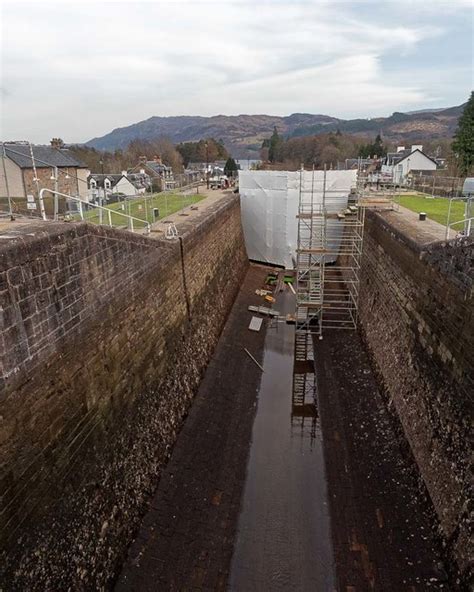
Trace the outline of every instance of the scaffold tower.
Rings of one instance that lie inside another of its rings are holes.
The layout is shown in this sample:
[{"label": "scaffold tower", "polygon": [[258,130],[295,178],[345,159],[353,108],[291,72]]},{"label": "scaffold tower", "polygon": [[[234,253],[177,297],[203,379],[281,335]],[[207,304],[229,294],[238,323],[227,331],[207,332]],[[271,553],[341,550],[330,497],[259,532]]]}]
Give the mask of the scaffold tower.
[{"label": "scaffold tower", "polygon": [[300,171],[299,203],[297,216],[298,226],[296,258],[296,300],[295,359],[293,381],[293,406],[303,406],[312,400],[316,403],[316,378],[314,372],[313,338],[322,339],[324,331],[331,329],[355,329],[357,322],[359,287],[359,274],[363,243],[364,208],[359,206],[357,188],[348,196],[328,186],[326,170],[316,178],[314,167],[309,180],[304,170]]},{"label": "scaffold tower", "polygon": [[[364,209],[358,205],[357,190],[348,195],[343,195],[327,186],[327,174],[325,170],[321,180],[315,181],[313,168],[310,188],[304,180],[304,171],[300,171],[300,190],[299,194],[297,247],[296,256],[296,333],[308,333],[322,338],[325,329],[355,329],[357,322],[359,287],[359,274],[363,243]],[[323,186],[316,187],[317,182]]]}]

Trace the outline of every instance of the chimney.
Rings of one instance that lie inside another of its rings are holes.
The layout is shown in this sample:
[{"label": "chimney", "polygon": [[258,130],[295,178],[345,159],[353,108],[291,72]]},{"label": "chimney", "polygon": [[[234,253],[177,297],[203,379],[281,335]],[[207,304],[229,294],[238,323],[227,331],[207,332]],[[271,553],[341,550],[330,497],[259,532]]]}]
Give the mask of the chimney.
[{"label": "chimney", "polygon": [[423,149],[423,145],[412,145],[411,150],[411,152],[414,152],[416,150],[422,151]]},{"label": "chimney", "polygon": [[51,147],[55,149],[59,149],[63,147],[64,146],[64,142],[60,139],[62,138],[52,138],[50,142]]},{"label": "chimney", "polygon": [[158,164],[162,164],[161,156],[159,155],[158,155],[154,157],[155,162]]},{"label": "chimney", "polygon": [[398,146],[397,149],[397,153],[401,152],[405,150],[405,147],[403,146]]},{"label": "chimney", "polygon": [[126,170],[122,170],[121,174],[123,175],[121,176],[127,177],[127,172]]}]

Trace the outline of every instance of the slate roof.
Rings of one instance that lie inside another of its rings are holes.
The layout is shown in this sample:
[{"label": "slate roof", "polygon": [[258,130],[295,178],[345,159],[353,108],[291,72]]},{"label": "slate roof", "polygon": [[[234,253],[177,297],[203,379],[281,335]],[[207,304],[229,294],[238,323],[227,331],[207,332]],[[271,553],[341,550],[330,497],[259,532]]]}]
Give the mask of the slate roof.
[{"label": "slate roof", "polygon": [[149,175],[140,173],[128,173],[127,177],[132,184],[138,189],[143,188],[148,188],[150,184],[150,179]]},{"label": "slate roof", "polygon": [[128,178],[124,175],[120,174],[90,174],[87,180],[89,185],[91,178],[95,180],[98,187],[104,187],[104,183],[105,179],[109,179],[113,188],[120,180],[123,177]]},{"label": "slate roof", "polygon": [[398,160],[397,163],[397,164],[404,160],[408,158],[413,154],[417,152],[418,152],[430,160],[437,166],[437,164],[435,160],[427,155],[422,151],[418,149],[415,150],[407,154],[403,155],[403,157]]},{"label": "slate roof", "polygon": [[[36,168],[47,168],[51,167],[70,168],[87,168],[86,165],[79,160],[67,149],[58,149],[50,146],[34,145],[32,147]],[[32,168],[33,164],[30,154],[30,148],[28,144],[4,143],[6,156],[14,162],[21,168]]]},{"label": "slate roof", "polygon": [[411,149],[406,149],[396,153],[388,153],[386,159],[386,165],[395,165],[408,158],[414,153],[418,152],[433,162],[437,165],[436,161],[432,158],[427,155],[422,151],[420,149],[416,149],[412,151]]},{"label": "slate roof", "polygon": [[346,168],[350,168],[354,166],[358,166],[359,164],[362,166],[366,166],[371,164],[374,163],[374,159],[370,158],[349,158],[345,160],[345,162]]},{"label": "slate roof", "polygon": [[155,161],[148,161],[147,160],[146,165],[148,167],[158,174],[171,171],[171,167],[158,163]]}]

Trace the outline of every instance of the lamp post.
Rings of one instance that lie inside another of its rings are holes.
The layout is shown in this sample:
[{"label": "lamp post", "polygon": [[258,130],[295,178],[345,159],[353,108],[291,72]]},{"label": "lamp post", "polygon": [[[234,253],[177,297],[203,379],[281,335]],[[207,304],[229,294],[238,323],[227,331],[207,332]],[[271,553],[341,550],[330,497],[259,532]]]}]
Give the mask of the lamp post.
[{"label": "lamp post", "polygon": [[6,168],[6,153],[4,144],[2,141],[2,162],[5,181],[6,191],[7,195],[8,205],[10,220],[13,221],[15,219],[13,215],[11,198],[9,188],[8,178]]},{"label": "lamp post", "polygon": [[206,152],[206,184],[208,190],[209,188],[209,169],[208,171],[209,163],[209,154],[208,143],[206,140],[205,144]]},{"label": "lamp post", "polygon": [[99,190],[98,194],[99,200],[99,224],[102,224],[103,220],[103,214],[102,207],[104,203],[106,203],[107,199],[106,186],[104,175],[104,162],[102,158],[99,162],[101,166],[102,180],[102,187],[103,193],[101,193],[100,188],[100,184],[99,186]]}]

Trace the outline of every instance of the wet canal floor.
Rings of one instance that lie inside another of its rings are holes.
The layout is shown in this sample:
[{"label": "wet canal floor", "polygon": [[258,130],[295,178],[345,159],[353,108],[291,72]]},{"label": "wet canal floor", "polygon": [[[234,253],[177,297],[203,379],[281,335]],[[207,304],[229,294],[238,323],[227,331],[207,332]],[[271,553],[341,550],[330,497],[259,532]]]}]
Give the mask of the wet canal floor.
[{"label": "wet canal floor", "polygon": [[[330,591],[334,589],[333,558],[321,433],[315,416],[294,417],[292,413],[292,386],[294,347],[294,325],[273,322],[267,329],[263,361],[263,372],[258,397],[258,408],[254,423],[247,475],[232,565],[229,589],[236,592],[321,590]],[[283,314],[294,313],[294,297],[288,290],[278,295],[274,307]]]},{"label": "wet canal floor", "polygon": [[[342,592],[417,592],[433,590],[450,590],[442,564],[438,543],[433,533],[431,508],[420,491],[416,470],[400,442],[398,430],[389,415],[357,332],[340,331],[317,343],[315,353],[319,385],[317,418],[292,414],[293,326],[264,322],[260,333],[249,331],[249,304],[262,304],[254,291],[262,286],[268,269],[251,265],[197,395],[116,585],[117,591],[194,591],[271,592],[275,591]],[[287,290],[280,294],[274,307],[284,313],[293,311],[293,295]],[[245,352],[247,348],[263,367],[263,373]]]}]

